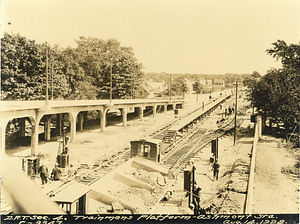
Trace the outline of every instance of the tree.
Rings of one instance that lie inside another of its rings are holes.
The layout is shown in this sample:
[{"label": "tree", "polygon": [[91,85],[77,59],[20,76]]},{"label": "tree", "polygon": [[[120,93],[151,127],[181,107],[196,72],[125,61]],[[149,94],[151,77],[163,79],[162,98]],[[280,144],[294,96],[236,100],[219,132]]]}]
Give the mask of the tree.
[{"label": "tree", "polygon": [[201,82],[197,81],[194,83],[193,84],[193,91],[195,91],[197,95],[196,103],[198,103],[198,94],[200,94],[201,93],[203,89],[203,85],[199,83]]},{"label": "tree", "polygon": [[256,78],[261,78],[262,76],[256,71],[254,71],[251,75],[251,77],[255,78],[258,79]]},{"label": "tree", "polygon": [[188,90],[188,89],[185,79],[181,78],[178,78],[171,82],[171,94],[174,95],[183,95],[183,98],[185,94]]},{"label": "tree", "polygon": [[60,55],[59,59],[63,65],[63,72],[65,75],[67,79],[70,86],[70,92],[66,98],[70,100],[92,100],[97,99],[98,91],[97,93],[97,88],[92,84],[93,80],[92,76],[87,75],[83,69],[80,64],[80,54],[77,50],[70,47],[66,48],[68,49],[63,50],[62,54]]},{"label": "tree", "polygon": [[243,85],[249,87],[247,88],[251,91],[257,81],[257,79],[251,76],[246,78],[243,80]]},{"label": "tree", "polygon": [[[45,100],[46,84],[46,44],[39,45],[33,40],[29,40],[17,34],[11,34],[5,33],[3,38],[1,40],[1,100]],[[60,71],[60,65],[53,62],[55,74],[54,77],[54,85],[55,95],[57,98],[64,97],[67,93],[69,88],[63,74]],[[48,51],[54,51],[58,49],[52,49],[48,46]]]},{"label": "tree", "polygon": [[56,99],[68,99],[72,100],[108,98],[110,90],[110,74],[112,70],[113,84],[113,90],[114,98],[128,98],[134,96],[143,76],[142,65],[135,58],[132,47],[123,47],[116,39],[110,39],[106,41],[100,39],[80,37],[77,41],[78,46],[74,48],[59,49],[57,45],[52,47],[44,43],[38,44],[19,35],[10,35],[5,33],[1,41],[1,100],[44,100],[46,89],[46,54],[48,55],[49,93]]},{"label": "tree", "polygon": [[250,91],[252,90],[256,82],[261,78],[263,77],[256,71],[254,71],[250,76],[248,75],[249,76],[244,76],[243,79],[243,85],[249,87],[247,88],[251,90]]},{"label": "tree", "polygon": [[78,45],[76,50],[81,56],[79,63],[85,74],[89,78],[91,82],[98,90],[98,94],[97,98],[108,98],[110,91],[110,73],[112,73],[113,98],[128,98],[135,94],[137,88],[141,82],[141,78],[143,77],[142,66],[137,60],[134,55],[132,47],[124,47],[115,39],[110,39],[106,41],[100,39],[81,37],[76,41]]},{"label": "tree", "polygon": [[300,43],[287,45],[284,40],[277,40],[277,42],[272,43],[273,47],[267,50],[267,53],[278,60],[282,60],[281,61],[283,68],[276,71],[281,74],[281,80],[280,84],[282,89],[281,95],[282,95],[280,108],[280,117],[284,124],[287,133],[291,127],[292,130],[297,125],[299,130],[300,116]]},{"label": "tree", "polygon": [[299,68],[300,62],[300,44],[298,45],[292,44],[288,46],[284,41],[278,41],[272,44],[275,46],[266,52],[278,60],[280,58],[283,65],[283,69],[270,69],[264,77],[254,84],[252,92],[252,104],[256,107],[258,112],[264,116],[268,117],[270,120],[270,128],[274,122],[278,125],[283,122],[286,133],[286,139],[289,132],[298,127],[299,129],[300,117],[300,72]]},{"label": "tree", "polygon": [[277,40],[277,42],[272,43],[273,47],[274,48],[266,49],[267,53],[277,60],[281,60],[284,69],[286,69],[299,70],[300,66],[300,42],[299,40],[299,44],[293,44],[287,45],[285,41],[281,40]]},{"label": "tree", "polygon": [[[58,45],[55,45],[52,47],[48,45],[42,44],[43,52],[46,52],[46,48],[47,48],[48,56],[48,64],[49,94],[53,95],[53,99],[58,99],[60,100],[67,99],[71,91],[70,84],[64,72],[63,71],[63,64],[61,60],[58,60],[61,58],[62,50],[58,48]],[[43,56],[43,60],[46,61],[45,56]]]},{"label": "tree", "polygon": [[224,76],[225,84],[226,82],[226,87],[231,88],[235,85],[232,84],[235,83],[237,80],[240,83],[244,82],[243,81],[243,77],[237,74],[227,73]]},{"label": "tree", "polygon": [[19,34],[15,35],[10,35],[7,33],[5,33],[3,38],[1,38],[1,100],[31,100],[40,99],[40,94],[36,96],[36,93],[42,80],[41,74],[43,73],[43,67],[42,56],[37,44],[33,41],[28,40],[24,37],[21,37]]}]

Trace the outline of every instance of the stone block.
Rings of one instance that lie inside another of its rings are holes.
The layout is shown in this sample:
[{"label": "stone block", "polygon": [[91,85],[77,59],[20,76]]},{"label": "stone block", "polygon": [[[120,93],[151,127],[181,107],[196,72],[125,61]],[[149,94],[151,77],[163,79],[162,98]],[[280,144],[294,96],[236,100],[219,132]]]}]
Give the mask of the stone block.
[{"label": "stone block", "polygon": [[128,175],[117,173],[115,173],[114,178],[114,180],[118,181],[128,186],[133,187],[143,188],[152,192],[154,191],[154,187],[152,187],[149,185]]},{"label": "stone block", "polygon": [[120,212],[124,210],[124,207],[118,202],[113,202],[112,205],[112,211],[115,212]]}]

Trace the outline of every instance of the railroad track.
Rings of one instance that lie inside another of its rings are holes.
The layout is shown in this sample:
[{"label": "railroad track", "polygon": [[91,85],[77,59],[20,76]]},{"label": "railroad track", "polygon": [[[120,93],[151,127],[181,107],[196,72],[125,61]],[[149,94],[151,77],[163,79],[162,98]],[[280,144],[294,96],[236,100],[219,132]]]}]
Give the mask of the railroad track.
[{"label": "railroad track", "polygon": [[[78,182],[85,184],[90,185],[110,172],[117,167],[121,165],[130,159],[130,143],[127,143],[108,154],[94,160],[94,167],[89,167],[85,165],[81,166],[78,170],[78,175],[75,177]],[[165,133],[167,132],[168,128],[175,124],[177,121],[177,119],[173,119],[173,120],[166,123],[157,128],[150,131],[142,136],[140,138],[151,138],[162,139]],[[189,116],[192,112],[190,112],[183,115],[184,117]],[[199,108],[195,110],[193,112],[194,112],[200,109]]]},{"label": "railroad track", "polygon": [[[167,122],[156,128],[151,130],[140,137],[141,138],[151,138],[162,139],[168,129],[178,121],[178,119],[172,119],[171,121]],[[128,143],[114,150],[110,153],[104,156],[98,158],[94,160],[95,165],[96,164],[99,164],[105,162],[106,160],[110,160],[110,158],[113,158],[117,156],[121,153],[125,151],[128,151],[130,147],[130,144]],[[182,115],[181,117],[184,118],[194,113],[202,108],[202,106],[199,106],[188,112]],[[212,103],[210,102],[209,101],[206,105],[206,106]]]},{"label": "railroad track", "polygon": [[[208,144],[214,139],[223,135],[228,131],[234,128],[234,119],[232,119],[229,124],[218,129],[212,133],[205,132],[207,133],[201,135],[201,131],[192,136],[192,137],[188,143],[182,148],[184,150],[178,150],[178,155],[173,159],[172,157],[169,159],[171,167],[171,172],[175,175],[177,175],[181,170],[181,169],[185,167],[187,162],[198,152],[204,147]],[[237,127],[241,126],[242,122],[243,124],[243,119],[237,119]],[[175,165],[174,163],[175,160]]]},{"label": "railroad track", "polygon": [[[114,169],[121,165],[130,159],[130,143],[128,143],[114,150],[108,154],[99,158],[95,159],[93,167],[90,167],[86,165],[82,165],[78,170],[78,173],[75,178],[77,181],[87,185],[90,185],[112,171]],[[171,126],[177,123],[178,119],[174,119],[157,128],[152,130],[140,137],[141,138],[151,138],[162,139],[163,137]],[[204,131],[203,129],[198,129],[194,128],[182,138],[181,141],[177,141],[170,149],[171,152],[174,148],[178,148],[179,146],[184,145],[186,141],[190,138],[195,135],[203,135]],[[182,115],[181,118],[184,118],[200,110],[203,106],[199,106],[188,112]],[[174,162],[171,164],[175,165],[176,158],[180,159],[184,153],[182,152],[175,152],[176,157],[173,157]],[[186,153],[188,150],[188,146],[183,149]],[[210,102],[204,106],[206,106],[213,102]],[[198,126],[199,124],[195,125]]]},{"label": "railroad track", "polygon": [[[179,156],[175,156],[178,157],[173,160],[177,162],[173,166],[171,158],[170,161],[171,168],[170,171],[176,176],[186,165],[186,164],[193,156],[214,139],[223,135],[228,131],[232,130],[234,127],[234,118],[231,118],[230,121],[222,125],[220,125],[218,129],[212,132],[211,133],[208,129],[206,133],[201,136],[202,131],[203,134],[203,130],[199,130],[200,132],[200,133],[197,133],[190,138],[190,142],[187,143],[184,147],[182,153],[181,152],[180,154],[181,148],[179,151]],[[241,126],[244,120],[242,118],[238,118],[237,121],[237,127]],[[181,154],[181,158],[180,155]]]},{"label": "railroad track", "polygon": [[[170,127],[178,122],[178,119],[174,119],[164,124],[159,127],[152,130],[142,136],[142,137],[146,138],[150,138],[162,139],[165,133]],[[187,117],[203,108],[201,107],[203,106],[198,106],[192,110],[180,116],[182,118],[183,118]],[[212,103],[212,101],[211,101],[204,105],[206,106]]]}]

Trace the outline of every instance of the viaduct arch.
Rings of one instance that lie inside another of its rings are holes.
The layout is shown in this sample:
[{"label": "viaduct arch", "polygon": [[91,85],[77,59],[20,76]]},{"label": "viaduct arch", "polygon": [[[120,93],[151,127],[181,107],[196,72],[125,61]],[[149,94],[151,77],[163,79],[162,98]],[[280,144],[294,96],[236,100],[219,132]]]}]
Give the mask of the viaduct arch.
[{"label": "viaduct arch", "polygon": [[[34,102],[34,106],[26,105],[33,103],[23,101],[20,104],[25,106],[6,109],[5,106],[9,106],[9,102],[2,102],[1,115],[1,153],[5,153],[6,131],[7,126],[10,120],[17,119],[17,118],[21,120],[21,132],[24,133],[25,127],[24,123],[25,119],[29,119],[31,126],[31,156],[36,155],[38,150],[39,136],[39,125],[42,119],[44,120],[44,136],[45,140],[50,140],[51,136],[51,120],[53,115],[60,116],[63,114],[67,114],[66,118],[70,123],[70,142],[76,142],[76,128],[78,124],[79,130],[83,129],[84,114],[81,112],[95,110],[100,114],[100,125],[101,132],[104,132],[106,124],[108,111],[114,109],[120,109],[122,113],[123,126],[127,126],[127,115],[130,108],[138,108],[139,118],[142,122],[143,120],[145,107],[152,107],[152,114],[155,118],[157,112],[163,108],[164,114],[169,109],[168,105],[172,105],[173,111],[176,107],[176,105],[184,105],[184,100],[170,101],[166,101],[162,102],[155,99],[151,101],[147,100],[147,101],[140,100],[134,103],[125,102],[121,100],[111,106],[106,106],[108,105],[95,100],[87,105],[83,105],[77,102],[64,101],[50,101],[50,108],[45,108],[44,101]],[[63,105],[64,103],[69,105]]]}]

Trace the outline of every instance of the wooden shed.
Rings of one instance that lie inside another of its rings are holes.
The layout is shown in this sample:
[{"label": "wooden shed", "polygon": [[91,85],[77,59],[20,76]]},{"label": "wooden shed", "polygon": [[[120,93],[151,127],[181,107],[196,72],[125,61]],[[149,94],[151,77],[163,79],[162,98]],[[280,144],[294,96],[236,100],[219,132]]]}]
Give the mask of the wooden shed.
[{"label": "wooden shed", "polygon": [[82,184],[76,183],[73,184],[69,186],[68,186],[57,193],[52,197],[51,196],[51,200],[55,201],[59,206],[62,209],[68,214],[86,214],[86,213],[88,209],[88,198],[87,194],[91,191],[91,187]]},{"label": "wooden shed", "polygon": [[135,140],[130,142],[131,144],[131,158],[137,156],[143,157],[155,162],[160,162],[161,156],[162,141],[158,139],[142,139],[138,140]]}]

